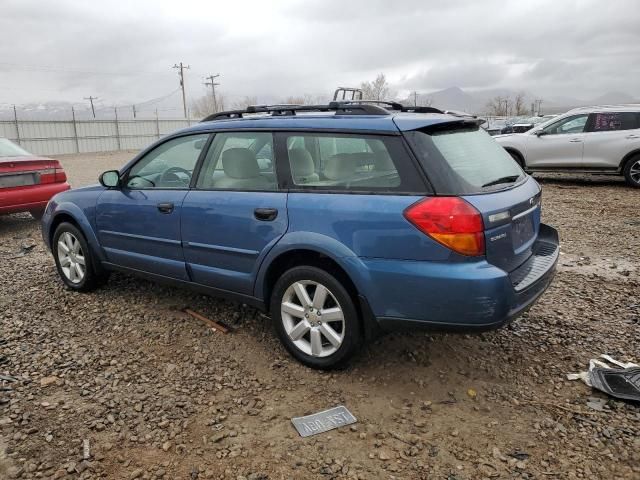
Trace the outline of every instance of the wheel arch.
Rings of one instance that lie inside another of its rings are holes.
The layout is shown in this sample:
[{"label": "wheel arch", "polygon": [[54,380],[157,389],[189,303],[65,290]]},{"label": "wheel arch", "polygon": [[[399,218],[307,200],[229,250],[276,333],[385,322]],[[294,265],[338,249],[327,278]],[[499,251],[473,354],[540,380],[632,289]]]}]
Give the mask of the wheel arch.
[{"label": "wheel arch", "polygon": [[619,166],[620,172],[623,172],[627,162],[637,156],[640,156],[640,148],[638,148],[626,154],[620,162]]},{"label": "wheel arch", "polygon": [[72,224],[81,231],[90,247],[96,268],[101,268],[102,263],[105,259],[96,235],[92,226],[82,210],[77,205],[70,204],[60,204],[53,213],[47,233],[47,237],[50,245],[52,246],[55,232],[59,225],[64,222],[68,222]]}]

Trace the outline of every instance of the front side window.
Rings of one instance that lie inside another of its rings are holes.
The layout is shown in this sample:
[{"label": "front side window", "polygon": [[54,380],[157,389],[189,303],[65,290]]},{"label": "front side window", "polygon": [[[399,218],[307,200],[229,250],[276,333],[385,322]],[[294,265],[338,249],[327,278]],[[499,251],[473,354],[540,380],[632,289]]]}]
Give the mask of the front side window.
[{"label": "front side window", "polygon": [[206,143],[208,134],[200,134],[175,138],[163,143],[148,153],[133,166],[128,174],[126,184],[127,188],[136,189],[182,189],[189,188],[192,175],[199,156]]},{"label": "front side window", "polygon": [[261,132],[227,132],[216,134],[205,159],[195,187],[201,189],[256,190],[277,190],[277,182],[274,168],[273,137],[271,133]]},{"label": "front side window", "polygon": [[293,184],[299,187],[314,187],[332,190],[349,190],[353,189],[384,190],[395,189],[401,186],[402,181],[398,164],[403,153],[394,140],[390,138],[342,134],[292,134],[286,137],[287,153]]},{"label": "front side window", "polygon": [[545,127],[543,130],[547,135],[562,134],[574,134],[583,132],[589,115],[587,114],[583,114],[581,115],[576,115],[564,118]]},{"label": "front side window", "polygon": [[434,185],[437,192],[446,195],[463,195],[489,192],[494,190],[507,188],[519,182],[525,177],[525,173],[505,150],[480,127],[430,131],[426,130],[419,130],[405,133],[412,145],[429,178]]},{"label": "front side window", "polygon": [[639,114],[630,112],[603,112],[601,113],[595,113],[591,114],[590,126],[589,131],[595,132],[606,131],[628,130],[633,129],[640,128],[640,121]]}]

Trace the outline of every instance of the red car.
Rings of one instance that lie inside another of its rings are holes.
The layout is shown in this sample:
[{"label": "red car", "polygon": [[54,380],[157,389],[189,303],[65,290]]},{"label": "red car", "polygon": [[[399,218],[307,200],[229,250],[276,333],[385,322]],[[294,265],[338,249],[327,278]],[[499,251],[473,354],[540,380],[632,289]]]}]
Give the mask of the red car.
[{"label": "red car", "polygon": [[37,219],[41,217],[50,198],[60,192],[70,189],[65,172],[59,162],[50,158],[33,155],[7,139],[0,138],[0,214],[7,214],[28,211]]}]

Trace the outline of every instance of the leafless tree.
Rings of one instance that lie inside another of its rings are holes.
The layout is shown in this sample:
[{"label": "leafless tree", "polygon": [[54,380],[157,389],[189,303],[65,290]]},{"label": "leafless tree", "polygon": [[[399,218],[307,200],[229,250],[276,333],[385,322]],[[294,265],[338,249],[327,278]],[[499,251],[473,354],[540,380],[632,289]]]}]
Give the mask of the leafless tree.
[{"label": "leafless tree", "polygon": [[394,96],[391,91],[389,83],[388,83],[384,74],[380,73],[373,82],[362,82],[360,87],[363,92],[363,98],[367,100],[378,100],[376,101],[389,100]]},{"label": "leafless tree", "polygon": [[312,95],[307,93],[303,95],[293,95],[283,98],[280,103],[285,104],[308,105],[312,105],[318,102],[316,98]]},{"label": "leafless tree", "polygon": [[527,108],[525,104],[525,92],[518,92],[515,97],[514,103],[514,115],[519,116],[526,115],[528,112]]},{"label": "leafless tree", "polygon": [[509,116],[512,109],[511,106],[511,102],[510,98],[498,95],[489,101],[486,106],[489,114],[495,116]]},{"label": "leafless tree", "polygon": [[249,106],[258,104],[258,101],[256,96],[245,96],[245,97],[232,103],[232,109],[242,110],[247,108]]},{"label": "leafless tree", "polygon": [[214,105],[213,99],[211,95],[205,95],[191,102],[190,111],[193,117],[198,118],[203,118],[213,113],[225,110],[225,98],[221,93],[216,95],[217,111]]}]

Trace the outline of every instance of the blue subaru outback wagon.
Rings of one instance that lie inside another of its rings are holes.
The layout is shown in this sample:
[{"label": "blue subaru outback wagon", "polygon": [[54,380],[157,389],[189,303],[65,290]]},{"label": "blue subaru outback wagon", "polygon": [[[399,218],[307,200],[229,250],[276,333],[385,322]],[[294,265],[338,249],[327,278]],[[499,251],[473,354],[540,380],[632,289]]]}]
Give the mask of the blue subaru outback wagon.
[{"label": "blue subaru outback wagon", "polygon": [[316,369],[343,366],[363,342],[384,331],[421,327],[444,329],[479,330],[499,327],[529,308],[551,283],[559,254],[558,232],[540,221],[541,189],[471,116],[447,114],[432,108],[406,108],[394,103],[350,101],[317,106],[250,107],[245,110],[219,113],[159,140],[118,171],[103,172],[99,184],[58,194],[49,202],[42,221],[43,238],[51,250],[61,279],[71,290],[88,291],[103,283],[113,269],[246,302],[269,313],[285,348],[301,362]]}]

